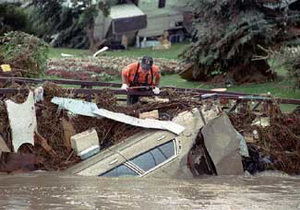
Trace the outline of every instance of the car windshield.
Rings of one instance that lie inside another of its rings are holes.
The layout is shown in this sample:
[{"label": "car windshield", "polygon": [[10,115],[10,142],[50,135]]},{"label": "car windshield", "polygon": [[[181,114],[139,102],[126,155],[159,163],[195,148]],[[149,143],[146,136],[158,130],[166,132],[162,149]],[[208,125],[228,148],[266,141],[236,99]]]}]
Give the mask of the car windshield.
[{"label": "car windshield", "polygon": [[165,143],[139,155],[131,159],[127,162],[116,167],[104,173],[99,175],[99,176],[108,177],[120,177],[139,176],[139,174],[130,168],[128,167],[126,163],[130,163],[131,167],[135,167],[138,166],[138,167],[137,171],[141,171],[141,168],[145,173],[146,172],[163,163],[175,155],[175,146],[174,139],[170,141]]},{"label": "car windshield", "polygon": [[107,177],[129,177],[136,176],[140,175],[126,166],[122,164],[123,165],[120,165],[114,168],[103,174],[98,175],[100,176]]},{"label": "car windshield", "polygon": [[172,140],[168,142],[152,149],[133,158],[129,160],[132,163],[136,165],[144,171],[148,171],[158,165],[164,162],[169,159],[173,156],[175,155],[174,145],[174,141]]}]

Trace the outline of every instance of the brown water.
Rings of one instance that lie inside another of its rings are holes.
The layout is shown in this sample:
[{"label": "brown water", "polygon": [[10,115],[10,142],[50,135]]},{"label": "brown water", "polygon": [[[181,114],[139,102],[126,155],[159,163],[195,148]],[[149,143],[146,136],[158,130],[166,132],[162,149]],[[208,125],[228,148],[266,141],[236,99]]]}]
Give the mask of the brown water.
[{"label": "brown water", "polygon": [[4,176],[0,176],[0,209],[109,209],[151,209],[155,210],[162,209],[212,209],[216,210],[257,209],[269,210],[270,209],[300,209],[300,177],[293,177],[277,173],[267,173],[256,176],[218,176],[189,180],[163,179],[133,178],[111,178],[93,177],[73,176],[55,173],[40,173],[36,173]]}]

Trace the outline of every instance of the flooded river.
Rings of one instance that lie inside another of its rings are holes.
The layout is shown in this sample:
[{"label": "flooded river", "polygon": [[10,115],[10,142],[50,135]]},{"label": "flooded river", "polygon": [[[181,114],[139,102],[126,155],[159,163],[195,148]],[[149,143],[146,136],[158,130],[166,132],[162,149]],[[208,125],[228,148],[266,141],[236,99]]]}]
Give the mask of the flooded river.
[{"label": "flooded river", "polygon": [[113,178],[93,177],[73,176],[55,173],[40,173],[23,174],[4,176],[0,176],[0,209],[109,209],[151,209],[155,210],[162,209],[213,209],[217,210],[256,209],[281,209],[285,210],[292,209],[300,209],[300,177],[293,177],[277,173],[265,173],[255,176],[217,176],[198,179],[187,180],[165,179],[133,178]]}]

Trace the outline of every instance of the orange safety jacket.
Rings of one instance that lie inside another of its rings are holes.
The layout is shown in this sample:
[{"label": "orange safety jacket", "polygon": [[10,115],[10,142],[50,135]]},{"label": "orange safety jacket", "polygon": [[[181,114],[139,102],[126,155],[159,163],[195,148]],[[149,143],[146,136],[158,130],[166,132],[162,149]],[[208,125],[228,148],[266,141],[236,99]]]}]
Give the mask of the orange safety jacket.
[{"label": "orange safety jacket", "polygon": [[159,84],[156,84],[158,80],[159,82],[160,77],[160,73],[158,67],[159,66],[153,65],[152,68],[148,71],[144,72],[139,62],[135,63],[133,63],[129,65],[122,70],[122,75],[126,78],[128,79],[129,85],[130,86],[156,86]]}]

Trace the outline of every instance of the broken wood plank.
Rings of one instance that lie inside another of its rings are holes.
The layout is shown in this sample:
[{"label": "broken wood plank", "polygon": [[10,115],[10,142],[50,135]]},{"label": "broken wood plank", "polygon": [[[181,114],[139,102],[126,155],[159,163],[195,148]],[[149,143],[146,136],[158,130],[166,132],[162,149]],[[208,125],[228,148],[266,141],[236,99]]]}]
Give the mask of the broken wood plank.
[{"label": "broken wood plank", "polygon": [[66,147],[69,153],[72,150],[71,145],[71,136],[75,135],[76,133],[76,132],[71,122],[67,120],[64,118],[62,118],[61,121],[64,133],[63,131],[63,135],[64,143]]},{"label": "broken wood plank", "polygon": [[57,158],[58,156],[57,154],[48,143],[46,139],[43,137],[37,132],[35,132],[35,136],[38,138],[36,138],[39,143],[48,154],[50,154],[52,157]]},{"label": "broken wood plank", "polygon": [[146,118],[151,119],[158,119],[159,117],[159,115],[158,110],[152,110],[154,111],[144,112],[139,114],[139,118],[142,119],[148,119]]},{"label": "broken wood plank", "polygon": [[0,136],[0,158],[2,153],[3,152],[11,152],[3,138]]}]

